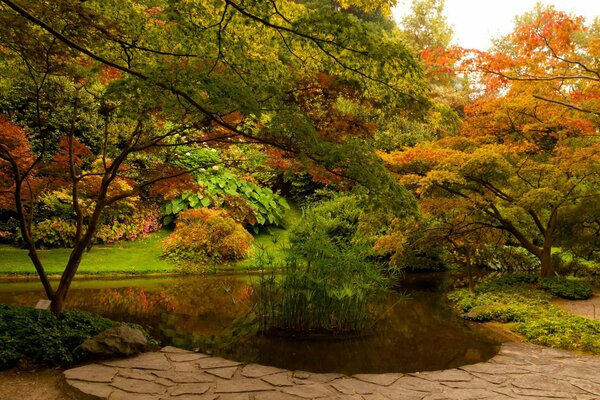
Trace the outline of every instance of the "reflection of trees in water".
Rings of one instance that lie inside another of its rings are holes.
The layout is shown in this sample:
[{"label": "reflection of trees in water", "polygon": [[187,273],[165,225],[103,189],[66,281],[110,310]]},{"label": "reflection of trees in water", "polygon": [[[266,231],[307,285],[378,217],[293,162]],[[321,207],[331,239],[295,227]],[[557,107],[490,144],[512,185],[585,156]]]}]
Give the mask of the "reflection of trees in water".
[{"label": "reflection of trees in water", "polygon": [[[131,279],[132,287],[122,280],[117,281],[103,280],[78,282],[75,287],[71,289],[67,303],[67,309],[77,309],[96,313],[118,321],[134,322],[150,328],[154,334],[161,336],[172,336],[175,332],[182,333],[218,334],[231,325],[234,320],[246,314],[253,305],[252,297],[254,292],[250,280],[245,277],[233,276],[184,276],[167,278]],[[38,299],[44,297],[43,290],[10,290],[10,285],[6,285],[6,290],[0,293],[0,302],[15,305],[34,306]],[[79,288],[84,285],[92,288]]]},{"label": "reflection of trees in water", "polygon": [[[394,294],[379,299],[373,306],[379,318],[379,323],[374,334],[365,338],[337,341],[308,341],[258,337],[251,339],[241,337],[237,328],[254,305],[252,281],[246,276],[190,276],[112,281],[104,280],[79,282],[79,286],[88,285],[89,289],[73,288],[66,306],[98,313],[115,320],[136,322],[149,328],[154,335],[176,345],[194,347],[211,335],[223,335],[237,341],[224,355],[241,361],[254,362],[292,369],[329,372],[338,371],[347,373],[366,372],[412,371],[452,367],[482,361],[494,355],[497,342],[467,328],[464,322],[456,317],[439,292],[439,286],[428,283],[427,278],[434,282],[441,276],[419,276],[418,282],[414,276],[401,289],[410,293],[410,299]],[[0,294],[0,302],[33,306],[43,295],[43,290],[17,290],[18,285],[3,284]],[[236,334],[231,334],[232,329],[237,329]]]}]

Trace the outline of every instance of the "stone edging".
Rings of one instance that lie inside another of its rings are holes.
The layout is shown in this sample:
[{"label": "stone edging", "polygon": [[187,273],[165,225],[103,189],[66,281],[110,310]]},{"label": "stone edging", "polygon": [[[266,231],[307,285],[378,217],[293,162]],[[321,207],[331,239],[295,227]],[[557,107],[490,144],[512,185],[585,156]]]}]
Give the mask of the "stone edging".
[{"label": "stone edging", "polygon": [[114,400],[284,400],[319,399],[369,400],[506,399],[522,398],[533,399],[564,398],[587,400],[600,399],[600,357],[589,356],[522,343],[504,343],[498,355],[486,362],[447,370],[415,373],[359,374],[349,377],[334,373],[324,374],[288,370],[254,364],[246,364],[165,346],[160,352],[146,353],[128,359],[95,363],[65,371],[64,375],[68,389],[79,398]]}]

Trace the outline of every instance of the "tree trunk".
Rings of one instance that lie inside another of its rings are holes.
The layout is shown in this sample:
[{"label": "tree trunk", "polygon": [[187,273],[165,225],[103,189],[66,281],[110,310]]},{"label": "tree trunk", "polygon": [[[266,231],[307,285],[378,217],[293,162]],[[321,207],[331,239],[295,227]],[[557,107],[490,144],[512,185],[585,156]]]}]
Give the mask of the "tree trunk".
[{"label": "tree trunk", "polygon": [[474,291],[474,284],[472,272],[472,263],[470,255],[470,250],[467,248],[465,248],[465,260],[467,265],[468,277],[468,288],[471,293],[475,292]]},{"label": "tree trunk", "polygon": [[558,213],[556,207],[552,212],[550,216],[548,224],[544,233],[544,241],[543,246],[541,250],[540,259],[541,264],[540,269],[540,273],[541,277],[551,277],[553,274],[552,254],[551,253],[553,241],[553,235],[556,230],[558,221]]},{"label": "tree trunk", "polygon": [[551,277],[553,274],[553,269],[551,251],[551,246],[545,243],[541,253],[540,260],[541,264],[540,273],[541,277]]}]

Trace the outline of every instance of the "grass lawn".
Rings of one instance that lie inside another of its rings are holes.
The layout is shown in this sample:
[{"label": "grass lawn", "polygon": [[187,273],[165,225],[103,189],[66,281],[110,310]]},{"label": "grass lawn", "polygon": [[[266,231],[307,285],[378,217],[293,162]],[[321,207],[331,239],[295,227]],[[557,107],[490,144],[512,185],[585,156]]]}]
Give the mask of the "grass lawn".
[{"label": "grass lawn", "polygon": [[[160,242],[168,235],[168,231],[162,230],[149,235],[146,239],[130,242],[124,241],[116,244],[95,246],[88,252],[84,254],[81,264],[78,270],[78,274],[139,274],[175,272],[175,266],[160,257],[161,251]],[[37,274],[28,256],[28,251],[8,245],[0,245],[0,274]],[[42,262],[48,274],[61,274],[68,258],[71,249],[53,249],[39,251]]]},{"label": "grass lawn", "polygon": [[[165,229],[151,234],[145,239],[131,242],[125,241],[109,245],[95,245],[90,252],[84,254],[81,264],[78,270],[78,274],[134,274],[175,273],[179,272],[178,266],[160,257],[161,253],[161,241],[168,236],[169,232]],[[271,227],[255,236],[255,250],[253,256],[234,264],[218,265],[206,270],[245,270],[257,267],[256,262],[256,256],[262,252],[270,254],[277,260],[282,260],[285,256],[285,246],[288,242],[289,232],[283,228],[275,228]],[[21,249],[8,245],[0,245],[0,275],[17,274],[26,274],[37,275],[26,250]],[[61,274],[67,261],[70,249],[52,249],[50,250],[39,250],[39,255],[48,274],[52,275]],[[289,227],[302,216],[300,210],[294,207],[287,212],[283,222],[284,227]]]}]

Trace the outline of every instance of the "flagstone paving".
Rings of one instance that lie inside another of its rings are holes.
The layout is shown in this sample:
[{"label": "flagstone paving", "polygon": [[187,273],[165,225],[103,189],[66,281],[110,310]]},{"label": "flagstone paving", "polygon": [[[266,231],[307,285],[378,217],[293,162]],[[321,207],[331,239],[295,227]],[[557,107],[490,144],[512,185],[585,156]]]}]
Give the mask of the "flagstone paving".
[{"label": "flagstone paving", "polygon": [[323,374],[289,370],[253,364],[246,364],[165,346],[160,352],[146,353],[129,359],[101,362],[67,370],[64,374],[69,390],[79,398],[111,400],[293,400],[321,399],[364,400],[518,399],[600,399],[600,357],[589,356],[522,343],[504,343],[498,355],[486,362],[447,370],[415,373],[358,374],[351,377],[333,373]]}]

